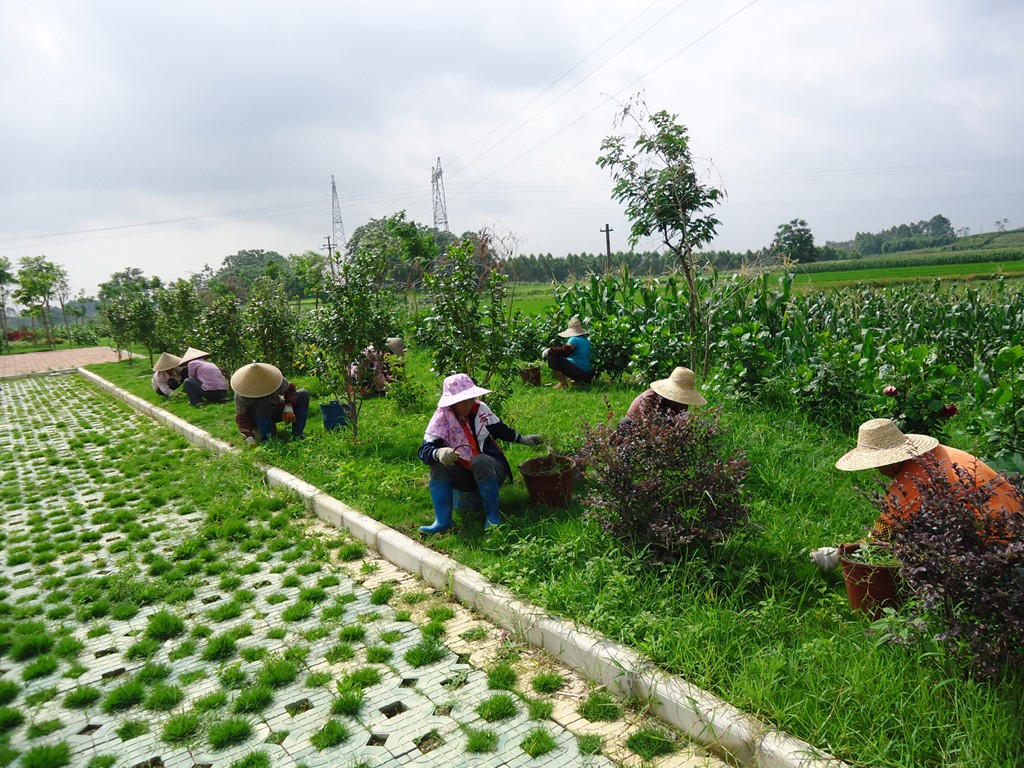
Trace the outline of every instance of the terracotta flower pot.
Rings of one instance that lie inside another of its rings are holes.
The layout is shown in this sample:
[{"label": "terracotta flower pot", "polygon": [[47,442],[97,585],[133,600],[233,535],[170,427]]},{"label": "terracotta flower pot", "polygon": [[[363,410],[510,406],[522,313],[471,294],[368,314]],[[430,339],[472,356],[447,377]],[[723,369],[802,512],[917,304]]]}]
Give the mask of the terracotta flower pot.
[{"label": "terracotta flower pot", "polygon": [[522,381],[531,386],[537,387],[541,386],[541,368],[535,365],[534,367],[524,368],[519,371]]},{"label": "terracotta flower pot", "polygon": [[567,456],[549,455],[527,460],[519,465],[519,469],[524,479],[529,496],[529,502],[554,507],[566,507],[570,502],[574,485],[575,467],[573,460]]},{"label": "terracotta flower pot", "polygon": [[873,620],[880,618],[885,607],[899,608],[904,601],[902,577],[899,572],[899,566],[863,563],[851,558],[852,554],[860,548],[860,543],[844,544],[839,547],[839,558],[846,587],[851,609],[865,613]]}]

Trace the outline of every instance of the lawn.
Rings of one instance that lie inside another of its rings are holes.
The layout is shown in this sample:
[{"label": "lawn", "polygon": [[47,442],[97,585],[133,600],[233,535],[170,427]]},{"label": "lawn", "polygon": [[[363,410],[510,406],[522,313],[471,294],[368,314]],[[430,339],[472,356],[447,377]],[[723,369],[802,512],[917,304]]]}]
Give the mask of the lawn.
[{"label": "lawn", "polygon": [[817,288],[864,284],[878,285],[915,280],[924,280],[938,278],[974,279],[979,278],[989,278],[999,275],[1018,277],[1024,275],[1024,260],[1019,261],[910,266],[857,270],[846,270],[808,274],[797,274],[793,284],[802,288]]},{"label": "lawn", "polygon": [[[674,566],[655,566],[606,537],[585,517],[584,488],[568,510],[529,507],[521,479],[502,490],[502,507],[509,524],[484,537],[480,520],[463,521],[454,532],[426,542],[560,615],[580,621],[650,656],[660,665],[782,729],[853,763],[876,766],[1019,766],[1018,746],[1024,738],[1024,688],[1018,679],[999,686],[970,681],[959,665],[936,647],[893,643],[904,628],[897,615],[874,625],[850,611],[840,578],[819,575],[806,556],[810,548],[859,539],[875,513],[853,486],[873,483],[873,474],[848,475],[835,470],[833,461],[853,444],[855,437],[814,426],[798,414],[756,410],[706,392],[748,457],[751,468],[746,485],[754,515],[749,530],[720,547],[697,552]],[[408,352],[410,377],[425,388],[421,401],[403,412],[389,397],[367,401],[357,444],[347,431],[324,433],[314,405],[305,442],[278,442],[249,452],[251,457],[283,467],[409,536],[432,518],[424,468],[415,455],[440,387],[425,353],[414,348]],[[502,409],[506,421],[523,432],[541,432],[558,452],[571,452],[579,443],[582,422],[619,418],[639,388],[604,382],[582,392],[516,386]],[[192,410],[180,395],[167,404],[169,410],[240,446],[230,404]],[[92,370],[154,403],[160,400],[149,387],[149,369],[139,362],[93,366]],[[539,451],[512,445],[507,451],[513,467]],[[299,380],[315,394],[317,382]]]}]

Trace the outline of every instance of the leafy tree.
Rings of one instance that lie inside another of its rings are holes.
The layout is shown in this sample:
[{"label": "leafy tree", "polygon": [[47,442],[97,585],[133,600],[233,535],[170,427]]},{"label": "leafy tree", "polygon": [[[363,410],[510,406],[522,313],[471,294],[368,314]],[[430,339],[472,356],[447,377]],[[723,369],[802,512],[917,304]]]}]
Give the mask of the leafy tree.
[{"label": "leafy tree", "polygon": [[[713,238],[720,223],[710,212],[725,194],[721,189],[702,183],[694,165],[687,128],[677,122],[677,116],[664,111],[651,114],[641,100],[633,100],[623,107],[617,120],[620,127],[628,120],[635,124],[636,132],[630,135],[621,134],[606,137],[601,146],[602,153],[596,161],[599,166],[610,170],[614,182],[612,197],[626,206],[626,214],[631,221],[629,241],[633,247],[644,237],[657,235],[676,258],[687,284],[689,333],[693,342],[698,341],[698,328],[703,326],[706,309],[702,304],[695,286],[697,267],[695,252]],[[691,367],[697,369],[698,344],[691,342]],[[709,343],[706,332],[703,347]]]},{"label": "leafy tree", "polygon": [[777,229],[772,247],[778,256],[783,256],[790,261],[802,263],[814,262],[817,258],[817,253],[812,232],[806,221],[802,219],[794,219],[787,223],[780,225]]},{"label": "leafy tree", "polygon": [[420,286],[425,270],[429,268],[439,253],[434,230],[406,219],[405,210],[385,218],[373,219],[356,229],[348,241],[348,253],[352,254],[361,247],[370,247],[384,252],[388,268],[386,279],[402,287],[412,298],[415,310],[417,300],[416,291]]},{"label": "leafy tree", "polygon": [[246,299],[256,279],[269,273],[278,277],[290,274],[288,261],[280,254],[274,251],[265,251],[261,249],[242,250],[224,259],[220,269],[215,276],[215,281],[220,282],[242,299]]},{"label": "leafy tree", "polygon": [[52,349],[54,343],[53,339],[50,307],[62,269],[42,256],[35,257],[24,257],[19,261],[20,266],[17,276],[19,287],[12,295],[15,300],[29,308],[33,315],[41,317],[48,344]]},{"label": "leafy tree", "polygon": [[155,292],[154,299],[157,309],[157,334],[169,350],[176,353],[184,351],[197,336],[196,330],[203,312],[203,307],[195,283],[190,280],[179,279]]},{"label": "leafy tree", "polygon": [[68,302],[70,298],[71,289],[67,273],[63,267],[57,266],[56,271],[57,278],[55,284],[54,292],[59,304],[67,335],[69,343],[72,337],[70,325],[68,319]]},{"label": "leafy tree", "polygon": [[229,291],[220,291],[214,293],[210,304],[202,314],[198,326],[199,345],[204,351],[208,351],[227,377],[233,371],[247,362],[247,353],[242,332],[241,308],[238,298]]},{"label": "leafy tree", "polygon": [[387,283],[388,265],[387,241],[376,238],[363,238],[346,260],[339,264],[337,279],[328,282],[322,306],[307,316],[303,334],[307,345],[304,366],[330,389],[336,400],[344,399],[348,406],[354,440],[358,438],[359,419],[364,393],[350,364],[358,359],[364,349],[371,345],[380,350],[385,348],[387,337],[393,333],[396,325],[396,294]]},{"label": "leafy tree", "polygon": [[295,276],[297,288],[296,296],[297,302],[304,298],[314,298],[314,308],[319,308],[320,303],[328,273],[327,260],[325,256],[315,251],[308,250],[301,254],[289,256],[291,274]]},{"label": "leafy tree", "polygon": [[295,316],[289,308],[282,281],[267,276],[258,278],[253,282],[250,300],[243,313],[243,330],[248,349],[253,359],[273,364],[286,373],[291,371],[295,362]]},{"label": "leafy tree", "polygon": [[424,319],[420,334],[434,349],[433,370],[441,376],[459,372],[467,373],[483,386],[488,386],[493,375],[506,376],[516,369],[516,353],[512,338],[511,319],[506,300],[507,277],[502,273],[500,261],[491,247],[495,240],[486,232],[475,237],[476,243],[466,239],[459,245],[450,247],[424,278],[424,285],[432,300],[432,308]]},{"label": "leafy tree", "polygon": [[140,294],[149,296],[162,285],[159,277],[146,278],[141,269],[134,267],[129,267],[121,271],[113,273],[110,279],[99,286],[99,298],[102,303],[114,297],[127,294]]},{"label": "leafy tree", "polygon": [[16,283],[16,279],[12,269],[11,261],[6,257],[0,255],[0,327],[3,335],[2,342],[4,349],[9,351],[9,343],[7,339],[8,328],[7,323],[7,304],[8,300],[11,296],[10,286]]}]

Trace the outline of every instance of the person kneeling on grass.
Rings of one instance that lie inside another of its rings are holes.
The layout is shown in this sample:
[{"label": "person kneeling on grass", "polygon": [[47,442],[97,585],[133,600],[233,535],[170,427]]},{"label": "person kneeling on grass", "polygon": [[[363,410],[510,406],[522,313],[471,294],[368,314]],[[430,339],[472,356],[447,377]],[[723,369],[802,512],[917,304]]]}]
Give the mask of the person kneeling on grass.
[{"label": "person kneeling on grass", "polygon": [[559,336],[567,339],[567,344],[548,347],[542,351],[542,358],[546,360],[558,382],[554,388],[567,388],[570,381],[577,384],[589,384],[595,376],[591,361],[590,342],[578,316],[573,316],[569,322],[566,330],[559,332]]},{"label": "person kneeling on grass", "polygon": [[211,354],[200,350],[189,347],[181,359],[181,365],[185,368],[187,375],[182,385],[191,405],[198,407],[202,406],[209,402],[226,402],[228,391],[228,383],[223,373],[219,367],[207,359]]},{"label": "person kneeling on grass", "polygon": [[[962,487],[965,481],[986,490],[987,500],[983,508],[975,511],[1002,514],[1022,511],[1020,497],[1013,485],[979,459],[961,450],[941,445],[936,438],[917,434],[904,434],[892,420],[881,418],[867,421],[859,427],[857,447],[842,456],[835,465],[839,470],[850,471],[875,468],[891,480],[885,495],[882,510],[872,529],[871,536],[877,540],[888,540],[893,529],[920,513],[922,493],[935,483],[944,483],[955,489]],[[823,547],[811,552],[811,559],[823,571],[831,570],[838,566],[838,553],[836,547]]]},{"label": "person kneeling on grass", "polygon": [[181,384],[184,378],[181,374],[180,368],[181,364],[181,358],[167,352],[163,352],[153,367],[154,372],[151,380],[151,384],[155,392],[166,398],[170,397]]},{"label": "person kneeling on grass", "polygon": [[445,532],[452,528],[454,490],[479,492],[486,515],[485,529],[502,523],[499,507],[499,488],[501,483],[512,479],[510,464],[494,438],[535,447],[540,443],[539,435],[522,435],[502,422],[479,398],[491,391],[476,385],[469,375],[461,373],[449,376],[444,381],[437,407],[426,429],[418,457],[430,467],[429,488],[435,516],[433,524],[419,527],[420,532],[431,534]]},{"label": "person kneeling on grass", "polygon": [[707,401],[695,388],[695,373],[686,367],[675,367],[669,378],[653,381],[650,388],[635,398],[629,408],[624,419],[632,421],[644,414],[657,413],[668,415],[676,415],[687,412],[691,405],[705,405]]},{"label": "person kneeling on grass", "polygon": [[291,425],[292,434],[295,439],[304,439],[304,429],[307,419],[310,396],[306,389],[298,389],[285,378],[279,369],[271,364],[256,362],[239,368],[231,377],[231,386],[234,391],[235,421],[248,445],[265,442],[271,437],[276,435],[276,423],[281,422]]}]

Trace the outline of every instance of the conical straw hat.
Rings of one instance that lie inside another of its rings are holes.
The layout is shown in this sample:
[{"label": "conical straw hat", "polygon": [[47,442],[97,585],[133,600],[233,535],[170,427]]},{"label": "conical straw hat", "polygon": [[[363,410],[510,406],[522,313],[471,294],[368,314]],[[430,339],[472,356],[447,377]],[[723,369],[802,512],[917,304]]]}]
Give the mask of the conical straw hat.
[{"label": "conical straw hat", "polygon": [[903,434],[891,419],[873,419],[862,424],[859,429],[857,447],[844,455],[836,463],[836,467],[841,470],[848,471],[880,467],[901,462],[925,453],[938,445],[938,439],[920,434]]},{"label": "conical straw hat", "polygon": [[194,360],[209,357],[210,353],[192,347],[188,347],[181,359],[179,364],[186,364]]},{"label": "conical straw hat", "polygon": [[655,381],[651,383],[651,389],[661,396],[676,403],[691,405],[704,405],[708,401],[695,389],[695,375],[693,371],[684,367],[675,367],[669,378]]},{"label": "conical straw hat", "polygon": [[279,388],[283,379],[283,374],[277,367],[270,364],[256,362],[244,366],[235,371],[230,380],[231,388],[238,394],[244,397],[253,398],[263,397],[271,394]]},{"label": "conical straw hat", "polygon": [[153,372],[162,372],[167,371],[179,366],[182,363],[181,358],[167,352],[163,352],[153,367]]}]

